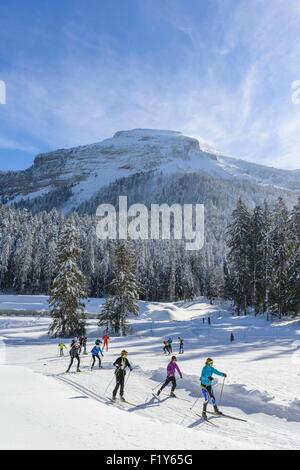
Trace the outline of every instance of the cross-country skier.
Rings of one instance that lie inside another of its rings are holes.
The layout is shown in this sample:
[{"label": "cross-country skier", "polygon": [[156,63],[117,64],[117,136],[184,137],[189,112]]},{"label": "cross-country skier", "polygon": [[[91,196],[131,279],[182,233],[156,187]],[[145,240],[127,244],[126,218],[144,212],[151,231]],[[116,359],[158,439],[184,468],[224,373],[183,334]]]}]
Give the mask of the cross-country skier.
[{"label": "cross-country skier", "polygon": [[77,361],[77,372],[80,372],[80,354],[81,350],[80,343],[78,340],[79,339],[74,339],[71,344],[70,355],[71,359],[70,364],[66,372],[67,373],[69,373],[73,364],[75,358]]},{"label": "cross-country skier", "polygon": [[179,354],[183,354],[184,352],[184,340],[180,337],[178,337],[179,345]]},{"label": "cross-country skier", "polygon": [[167,353],[170,354],[169,344],[168,341],[163,341],[163,351],[166,356]]},{"label": "cross-country skier", "polygon": [[103,354],[101,349],[100,346],[96,346],[96,344],[91,351],[93,361],[92,363],[91,370],[93,370],[96,360],[97,358],[99,362],[99,368],[102,368],[102,363],[100,355],[100,353],[103,358]]},{"label": "cross-country skier", "polygon": [[105,347],[106,351],[107,352],[108,352],[109,336],[108,332],[107,334],[106,332],[103,337],[103,351]]},{"label": "cross-country skier", "polygon": [[168,340],[169,352],[172,353],[172,345],[173,341],[172,338],[169,338]]},{"label": "cross-country skier", "polygon": [[59,351],[60,353],[60,357],[64,356],[64,349],[67,349],[66,345],[62,342],[58,344]]},{"label": "cross-country skier", "polygon": [[177,397],[176,396],[174,392],[176,388],[177,385],[175,375],[177,370],[178,374],[179,372],[180,378],[182,378],[182,374],[180,369],[177,364],[177,360],[176,356],[173,356],[170,363],[168,364],[167,371],[167,377],[165,382],[162,387],[158,390],[157,395],[159,396],[163,389],[171,383],[172,383],[172,387],[170,395],[173,397]]},{"label": "cross-country skier", "polygon": [[213,380],[213,374],[227,378],[226,374],[219,371],[213,367],[214,362],[212,358],[208,358],[205,365],[202,370],[200,381],[201,381],[201,386],[202,392],[204,399],[203,410],[202,415],[203,419],[207,419],[207,415],[206,413],[208,405],[210,398],[212,402],[214,407],[214,412],[219,415],[222,415],[218,408],[212,387]]},{"label": "cross-country skier", "polygon": [[233,333],[231,332],[230,338],[230,342],[233,342],[235,339]]},{"label": "cross-country skier", "polygon": [[116,367],[115,373],[116,379],[116,385],[112,395],[113,400],[116,400],[116,396],[119,389],[120,387],[120,397],[122,401],[125,401],[124,397],[124,393],[125,379],[127,366],[132,372],[132,367],[127,357],[128,356],[128,352],[124,350],[123,350],[120,357],[114,362],[114,366]]},{"label": "cross-country skier", "polygon": [[86,355],[88,354],[87,349],[87,342],[88,340],[86,336],[85,335],[82,339],[82,343],[81,348],[82,346],[84,350],[83,354]]}]

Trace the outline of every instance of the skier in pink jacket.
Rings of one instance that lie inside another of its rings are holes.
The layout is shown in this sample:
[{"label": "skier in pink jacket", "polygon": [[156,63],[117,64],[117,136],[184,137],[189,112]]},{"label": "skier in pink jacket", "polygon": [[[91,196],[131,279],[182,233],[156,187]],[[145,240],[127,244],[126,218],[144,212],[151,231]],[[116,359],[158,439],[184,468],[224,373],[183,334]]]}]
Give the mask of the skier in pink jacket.
[{"label": "skier in pink jacket", "polygon": [[172,387],[170,395],[173,397],[177,397],[176,396],[174,392],[176,388],[177,385],[175,375],[177,370],[178,374],[179,372],[180,378],[182,378],[182,374],[180,369],[177,364],[177,360],[176,356],[173,356],[171,361],[168,365],[167,370],[167,377],[165,382],[162,387],[158,390],[157,395],[159,396],[163,389],[171,383],[172,383]]}]

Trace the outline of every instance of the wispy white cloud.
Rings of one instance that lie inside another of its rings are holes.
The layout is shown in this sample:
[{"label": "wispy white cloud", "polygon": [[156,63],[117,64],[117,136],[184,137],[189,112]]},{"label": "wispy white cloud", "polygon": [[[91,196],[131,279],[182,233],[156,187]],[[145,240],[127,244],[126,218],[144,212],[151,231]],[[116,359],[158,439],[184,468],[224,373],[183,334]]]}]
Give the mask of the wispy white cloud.
[{"label": "wispy white cloud", "polygon": [[[6,109],[6,130],[13,126],[22,134],[21,145],[7,133],[6,142],[21,147],[46,149],[91,143],[109,136],[117,130],[136,127],[165,128],[179,130],[207,141],[227,154],[289,168],[300,167],[298,135],[300,131],[299,113],[292,104],[290,86],[292,81],[300,78],[300,10],[296,2],[276,0],[267,8],[265,1],[214,1],[214,16],[208,16],[209,23],[202,24],[200,14],[178,2],[166,2],[163,10],[169,9],[168,17],[152,11],[147,1],[143,6],[149,16],[149,22],[163,21],[174,31],[186,36],[186,41],[178,40],[170,51],[163,51],[158,61],[155,54],[120,53],[117,39],[112,35],[70,22],[64,25],[65,55],[55,68],[45,65],[44,69],[37,69],[35,62],[19,57],[8,78],[11,97],[10,104]],[[180,54],[179,65],[172,62],[172,52]],[[2,128],[0,146],[5,147],[5,132]]]}]

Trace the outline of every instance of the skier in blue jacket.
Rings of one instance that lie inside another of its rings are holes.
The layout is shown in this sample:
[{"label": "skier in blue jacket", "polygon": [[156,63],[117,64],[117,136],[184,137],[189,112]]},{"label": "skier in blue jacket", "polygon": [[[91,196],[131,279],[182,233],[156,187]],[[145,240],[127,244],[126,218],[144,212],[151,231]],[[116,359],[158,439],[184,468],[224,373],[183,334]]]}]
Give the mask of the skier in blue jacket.
[{"label": "skier in blue jacket", "polygon": [[93,369],[96,361],[96,357],[98,359],[99,363],[99,368],[103,368],[102,367],[101,363],[102,365],[101,359],[99,353],[103,358],[103,353],[100,347],[95,345],[92,350],[91,352],[93,361],[91,368],[92,371]]},{"label": "skier in blue jacket", "polygon": [[218,408],[212,387],[213,380],[213,374],[226,378],[227,376],[226,374],[219,371],[213,367],[214,361],[210,358],[208,358],[205,365],[202,370],[200,381],[201,381],[201,387],[204,400],[202,416],[205,419],[207,419],[207,406],[211,398],[212,404],[213,402],[214,410],[215,414],[222,415]]}]

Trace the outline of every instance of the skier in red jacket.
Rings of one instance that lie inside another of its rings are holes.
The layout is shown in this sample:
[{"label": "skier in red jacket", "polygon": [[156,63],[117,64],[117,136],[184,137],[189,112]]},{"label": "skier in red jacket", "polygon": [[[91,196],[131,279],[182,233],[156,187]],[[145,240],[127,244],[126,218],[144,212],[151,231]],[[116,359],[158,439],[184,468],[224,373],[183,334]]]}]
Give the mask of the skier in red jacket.
[{"label": "skier in red jacket", "polygon": [[104,333],[103,340],[103,351],[105,348],[107,353],[108,352],[109,336],[109,335],[107,332],[105,335]]}]

